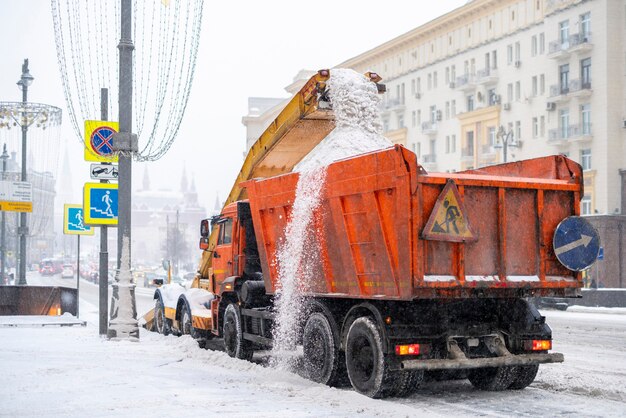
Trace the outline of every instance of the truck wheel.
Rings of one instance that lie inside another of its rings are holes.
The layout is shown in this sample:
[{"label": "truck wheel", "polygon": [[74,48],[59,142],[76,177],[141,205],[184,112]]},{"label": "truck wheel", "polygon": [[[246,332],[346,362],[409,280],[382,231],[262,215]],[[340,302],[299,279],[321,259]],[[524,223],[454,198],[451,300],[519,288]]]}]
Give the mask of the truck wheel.
[{"label": "truck wheel", "polygon": [[189,335],[193,337],[195,333],[192,324],[191,315],[189,306],[185,304],[184,309],[182,315],[182,322],[181,331],[182,335]]},{"label": "truck wheel", "polygon": [[424,379],[424,370],[405,370],[407,371],[396,372],[399,373],[399,379],[397,386],[393,392],[393,396],[401,397],[405,397],[415,393]]},{"label": "truck wheel", "polygon": [[326,316],[318,311],[309,316],[306,323],[303,334],[304,368],[306,376],[313,381],[331,386],[339,385],[345,381],[345,362],[333,335],[332,328],[330,322]]},{"label": "truck wheel", "polygon": [[515,379],[508,389],[519,390],[523,389],[531,384],[534,380],[537,374],[540,365],[532,365],[530,366],[520,366],[516,367]]},{"label": "truck wheel", "polygon": [[399,374],[390,371],[382,349],[382,338],[379,330],[373,320],[367,317],[362,317],[355,320],[350,327],[347,335],[346,348],[346,363],[349,379],[354,389],[360,393],[373,398],[379,398],[392,395],[397,389]]},{"label": "truck wheel", "polygon": [[468,373],[468,378],[472,385],[478,389],[490,391],[502,391],[509,388],[517,377],[516,368],[515,366],[504,366],[502,367],[481,368],[472,370]]},{"label": "truck wheel", "polygon": [[169,335],[171,331],[171,328],[167,318],[166,318],[162,301],[160,299],[156,299],[154,311],[154,327],[156,331],[160,334],[165,335]]},{"label": "truck wheel", "polygon": [[250,347],[249,341],[244,341],[241,324],[241,315],[239,309],[236,305],[231,303],[227,307],[224,314],[224,322],[223,329],[225,352],[231,357],[250,361],[253,355],[253,351]]}]

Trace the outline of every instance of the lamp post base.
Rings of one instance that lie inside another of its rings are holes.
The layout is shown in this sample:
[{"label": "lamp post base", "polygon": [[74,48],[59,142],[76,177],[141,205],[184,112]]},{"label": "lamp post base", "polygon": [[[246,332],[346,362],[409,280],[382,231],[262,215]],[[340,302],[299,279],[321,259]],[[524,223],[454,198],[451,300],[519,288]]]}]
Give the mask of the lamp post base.
[{"label": "lamp post base", "polygon": [[[119,282],[112,284],[111,317],[107,334],[107,338],[111,340],[124,340],[139,341],[139,331],[135,298],[135,285],[131,283],[127,278],[127,283]],[[125,272],[120,270],[119,276],[120,278],[126,273],[130,278],[130,270]]]}]

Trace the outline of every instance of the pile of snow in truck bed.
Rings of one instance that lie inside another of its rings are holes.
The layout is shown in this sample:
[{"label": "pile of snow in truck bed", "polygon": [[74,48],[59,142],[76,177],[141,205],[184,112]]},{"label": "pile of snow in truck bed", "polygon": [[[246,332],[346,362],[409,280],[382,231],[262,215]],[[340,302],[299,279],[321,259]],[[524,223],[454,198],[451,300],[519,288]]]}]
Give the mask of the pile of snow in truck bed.
[{"label": "pile of snow in truck bed", "polygon": [[313,264],[319,262],[318,258],[320,253],[316,232],[312,225],[315,213],[320,204],[320,194],[325,181],[327,165],[335,161],[360,154],[391,147],[390,141],[381,135],[382,129],[378,109],[380,100],[376,86],[363,75],[348,69],[336,69],[331,71],[328,81],[329,97],[335,116],[336,128],[308,154],[293,170],[300,173],[290,219],[286,229],[285,238],[278,250],[277,255],[279,278],[279,289],[275,307],[277,312],[273,336],[274,340],[273,351],[274,364],[282,368],[292,368],[293,351],[296,345],[297,329],[301,319],[303,303],[301,295],[306,290]]}]

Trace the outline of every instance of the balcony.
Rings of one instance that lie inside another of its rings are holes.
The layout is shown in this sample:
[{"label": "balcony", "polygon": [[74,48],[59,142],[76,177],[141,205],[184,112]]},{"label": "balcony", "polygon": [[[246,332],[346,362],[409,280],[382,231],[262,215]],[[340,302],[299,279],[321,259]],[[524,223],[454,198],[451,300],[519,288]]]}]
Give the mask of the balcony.
[{"label": "balcony", "polygon": [[592,49],[593,45],[591,43],[591,33],[585,34],[574,34],[570,36],[565,40],[557,40],[549,43],[547,57],[552,59],[563,60],[569,57],[571,53],[576,53],[578,54],[586,52]]},{"label": "balcony", "polygon": [[496,149],[490,144],[483,144],[481,148],[482,153],[481,154],[481,158],[484,159],[491,159],[495,158],[496,154]]},{"label": "balcony", "polygon": [[478,71],[476,75],[476,80],[477,84],[484,85],[492,85],[497,83],[499,78],[498,75],[498,70],[489,68],[485,68]]},{"label": "balcony", "polygon": [[468,147],[462,148],[461,153],[461,160],[464,161],[473,161],[475,155],[475,151],[473,146]]},{"label": "balcony", "polygon": [[403,112],[405,109],[405,100],[398,98],[394,98],[385,100],[381,104],[381,114],[387,114],[391,111],[399,112]]},{"label": "balcony", "polygon": [[590,96],[592,92],[591,87],[591,80],[574,79],[570,81],[568,87],[570,96],[578,97],[582,98]]},{"label": "balcony", "polygon": [[562,103],[566,102],[570,99],[569,92],[569,87],[562,86],[560,83],[555,85],[551,85],[549,89],[549,100],[558,103]]},{"label": "balcony", "polygon": [[548,132],[548,143],[555,145],[563,145],[566,143],[576,141],[584,141],[592,139],[591,130],[591,123],[575,125],[570,125],[566,127],[560,127],[556,129],[550,129]]},{"label": "balcony", "polygon": [[422,156],[421,161],[426,169],[432,171],[436,170],[437,165],[436,160],[436,154],[428,154]]},{"label": "balcony", "polygon": [[427,135],[436,135],[438,131],[438,126],[437,122],[429,121],[425,121],[427,122],[423,122],[421,126],[422,132],[423,133]]},{"label": "balcony", "polygon": [[477,85],[476,83],[476,79],[475,75],[471,74],[466,74],[456,78],[455,85],[455,89],[463,91],[471,91],[475,89]]}]

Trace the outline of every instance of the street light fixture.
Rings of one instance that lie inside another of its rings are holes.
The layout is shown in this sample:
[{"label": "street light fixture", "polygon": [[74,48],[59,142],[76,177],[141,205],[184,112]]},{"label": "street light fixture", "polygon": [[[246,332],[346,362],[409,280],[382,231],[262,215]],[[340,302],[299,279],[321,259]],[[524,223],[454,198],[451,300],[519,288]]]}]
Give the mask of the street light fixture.
[{"label": "street light fixture", "polygon": [[496,135],[497,141],[494,145],[494,148],[499,149],[503,149],[503,162],[506,163],[507,161],[507,152],[509,146],[515,148],[519,147],[519,143],[515,141],[513,131],[510,127],[508,131],[504,130],[506,129],[501,124]]},{"label": "street light fixture", "polygon": [[[20,237],[20,259],[19,268],[18,285],[26,285],[26,237],[28,234],[28,229],[26,216],[26,212],[20,212],[20,225],[18,233]],[[26,112],[22,112],[22,121],[21,125],[22,131],[22,147],[21,182],[27,182],[27,137],[28,123],[26,123],[27,116]],[[20,80],[16,83],[22,90],[22,103],[26,108],[28,88],[34,82],[34,77],[29,73],[28,64],[28,59],[25,59],[22,68],[22,74]]]}]

